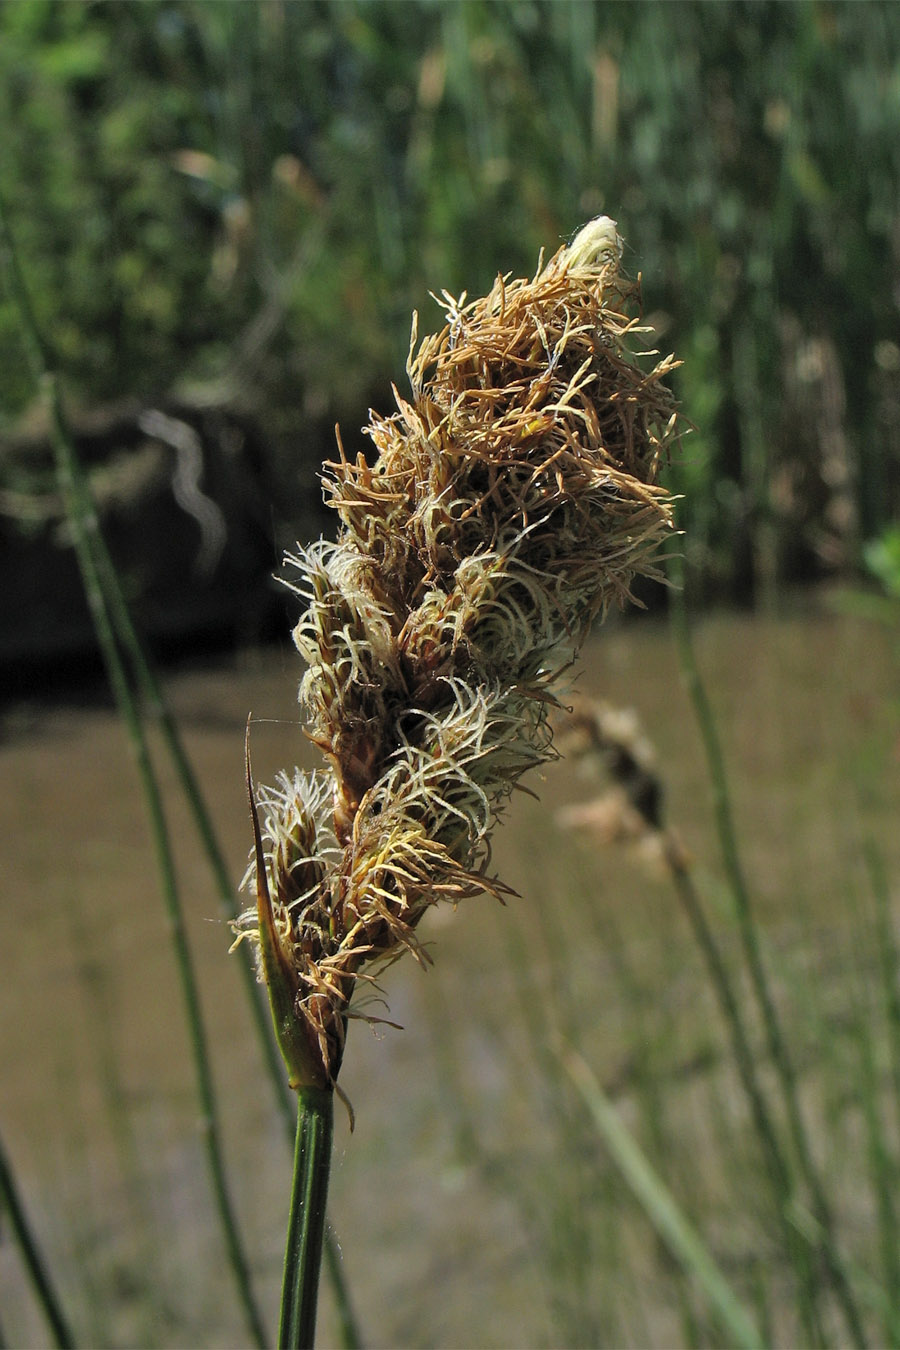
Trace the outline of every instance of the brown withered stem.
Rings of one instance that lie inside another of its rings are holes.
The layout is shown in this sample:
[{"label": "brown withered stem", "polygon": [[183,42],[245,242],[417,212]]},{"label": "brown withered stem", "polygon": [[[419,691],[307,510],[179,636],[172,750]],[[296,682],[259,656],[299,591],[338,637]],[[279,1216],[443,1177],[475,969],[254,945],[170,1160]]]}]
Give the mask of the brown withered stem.
[{"label": "brown withered stem", "polygon": [[663,379],[676,362],[633,351],[639,327],[639,288],[620,273],[621,243],[612,220],[592,221],[529,280],[499,277],[488,295],[471,303],[444,294],[445,326],[416,346],[415,320],[408,370],[412,392],[390,417],[373,416],[367,429],[377,455],[327,465],[326,494],[342,523],[336,543],[320,541],[288,558],[306,607],[293,635],[308,668],[299,689],[309,735],[328,761],[327,771],[286,775],[259,795],[265,876],[258,873],[259,913],[245,917],[244,928],[258,938],[261,913],[278,959],[267,964],[286,988],[296,1021],[291,1070],[295,1086],[332,1087],[339,1073],[353,988],[406,949],[426,961],[415,930],[430,905],[506,889],[488,870],[491,828],[523,773],[554,755],[548,715],[556,703],[554,687],[599,613],[629,600],[635,574],[656,575],[653,554],[671,529],[670,501],[656,474],[677,427],[673,399]]}]

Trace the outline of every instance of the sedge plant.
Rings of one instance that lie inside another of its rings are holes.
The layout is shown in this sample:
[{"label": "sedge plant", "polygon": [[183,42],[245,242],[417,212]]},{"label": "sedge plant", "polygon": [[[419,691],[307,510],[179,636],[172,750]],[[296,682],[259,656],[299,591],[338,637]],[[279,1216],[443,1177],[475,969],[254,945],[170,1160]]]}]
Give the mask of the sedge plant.
[{"label": "sedge plant", "polygon": [[664,379],[676,362],[634,350],[640,336],[639,287],[620,271],[621,243],[613,221],[600,216],[526,280],[499,276],[488,295],[471,302],[444,293],[445,326],[418,344],[415,319],[408,371],[412,392],[390,417],[372,416],[368,430],[376,455],[340,458],[327,468],[326,497],[342,522],[335,542],[320,541],[288,557],[292,585],[305,604],[293,637],[307,667],[299,689],[308,735],[327,762],[320,771],[284,773],[273,787],[256,790],[247,767],[255,840],[250,873],[257,903],[238,921],[239,932],[255,941],[291,1086],[299,1098],[296,1162],[286,1251],[280,1345],[312,1345],[336,1091],[350,1019],[367,1017],[352,1001],[360,980],[370,988],[385,966],[407,950],[424,966],[430,959],[416,932],[430,907],[488,893],[502,900],[509,890],[490,870],[490,834],[523,773],[555,756],[550,719],[564,674],[598,614],[629,600],[635,575],[655,575],[654,555],[672,529],[671,500],[656,475],[678,428],[674,401]]}]

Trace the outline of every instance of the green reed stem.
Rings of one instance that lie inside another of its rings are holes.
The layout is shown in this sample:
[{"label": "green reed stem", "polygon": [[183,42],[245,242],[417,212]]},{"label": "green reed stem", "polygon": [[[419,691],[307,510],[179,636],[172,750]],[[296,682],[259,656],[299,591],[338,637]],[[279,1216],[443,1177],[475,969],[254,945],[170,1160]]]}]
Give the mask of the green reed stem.
[{"label": "green reed stem", "polygon": [[311,1350],[314,1344],[319,1276],[324,1234],[333,1137],[333,1090],[304,1087],[299,1089],[296,1142],[290,1211],[285,1254],[278,1350]]},{"label": "green reed stem", "polygon": [[[84,472],[62,414],[56,394],[54,420],[66,442],[66,456],[71,479],[86,506],[84,522],[92,548],[92,570],[96,583],[94,590],[131,665],[134,678],[149,713],[158,726],[182,788],[216,885],[221,909],[226,918],[235,918],[238,909],[226,862],[201,789],[151,661],[137,631],[118,574],[97,521]],[[294,1141],[294,1108],[281,1057],[272,1034],[268,1000],[257,980],[252,956],[246,944],[240,944],[239,963],[254,1026],[289,1141]],[[4,208],[0,198],[0,244],[10,289],[22,317],[21,332],[34,378],[41,385],[52,364],[35,319]],[[325,1233],[328,1272],[336,1307],[344,1350],[359,1350],[362,1340],[342,1268],[339,1246],[331,1229]],[[89,590],[88,599],[96,629],[98,616]]]},{"label": "green reed stem", "polygon": [[0,1204],[7,1214],[10,1226],[24,1263],[37,1299],[51,1328],[55,1345],[64,1350],[74,1347],[75,1342],[28,1222],[18,1192],[4,1146],[0,1140]]},{"label": "green reed stem", "polygon": [[[862,1105],[868,1133],[873,1189],[879,1220],[882,1269],[888,1307],[888,1319],[884,1331],[886,1341],[894,1338],[896,1325],[900,1320],[900,1224],[897,1211],[897,1183],[900,1172],[880,1111],[880,1086],[872,1021],[864,1011],[858,1023],[861,1068],[863,1074]],[[895,1125],[900,1099],[900,993],[897,988],[898,970],[898,953],[892,918],[890,890],[883,856],[872,837],[863,841],[863,853],[875,902],[875,932],[885,1016]]]},{"label": "green reed stem", "polygon": [[561,915],[550,910],[549,900],[538,907],[537,921],[541,928],[548,966],[557,973],[551,977],[546,997],[536,976],[536,948],[534,931],[517,915],[508,915],[504,928],[517,1001],[528,1038],[529,1054],[540,1068],[540,1081],[561,1157],[568,1159],[568,1167],[559,1171],[552,1194],[538,1198],[544,1234],[542,1261],[560,1342],[566,1345],[592,1345],[604,1339],[590,1298],[595,1282],[592,1223],[594,1217],[580,1199],[594,1182],[595,1174],[583,1111],[572,1112],[568,1076],[547,1033],[550,1026],[558,1027],[566,1042],[575,1046],[579,1013],[572,1000],[557,996],[569,988],[559,946]]},{"label": "green reed stem", "polygon": [[[138,685],[149,712],[158,725],[192,815],[218,891],[220,907],[227,919],[236,917],[235,893],[230,881],[227,865],[200,787],[152,665],[135,626],[118,574],[99,529],[95,538],[97,569],[118,639],[128,655]],[[271,1017],[264,989],[257,981],[252,955],[246,943],[238,948],[242,978],[264,1062],[275,1089],[276,1098],[289,1143],[294,1139],[294,1107],[282,1060],[271,1031]],[[344,1275],[338,1243],[330,1228],[326,1233],[327,1268],[335,1301],[344,1350],[359,1350],[361,1337]],[[77,461],[76,472],[84,473]]]},{"label": "green reed stem", "polygon": [[831,1206],[814,1160],[800,1106],[796,1075],[766,975],[757,925],[739,853],[724,758],[714,716],[695,658],[684,596],[684,579],[682,559],[672,559],[671,613],[674,635],[681,665],[683,679],[698,722],[712,786],[715,822],[725,869],[734,902],[739,935],[752,986],[764,1025],[769,1053],[777,1073],[799,1168],[808,1187],[821,1238],[820,1251],[853,1344],[860,1350],[867,1344],[861,1316],[836,1248],[835,1225]]},{"label": "green reed stem", "polygon": [[872,838],[864,840],[863,850],[865,862],[875,903],[877,948],[880,961],[880,971],[884,1000],[884,1010],[887,1027],[891,1079],[896,1117],[895,1125],[900,1130],[900,984],[900,957],[893,924],[890,889],[883,855]]},{"label": "green reed stem", "polygon": [[99,524],[62,411],[57,378],[50,372],[2,205],[0,201],[0,231],[11,292],[18,305],[30,361],[49,413],[57,473],[73,535],[73,541],[91,615],[110,683],[132,747],[148,811],[170,931],[184,997],[202,1117],[203,1134],[214,1193],[232,1273],[249,1328],[258,1347],[265,1345],[265,1333],[253,1296],[247,1262],[227,1186],[207,1043],[162,799],[138,709],[116,639],[101,580],[94,544],[99,535]]},{"label": "green reed stem", "polygon": [[[150,714],[158,724],[192,815],[218,891],[220,907],[226,918],[234,918],[237,912],[235,893],[229,878],[228,868],[200,787],[153,667],[134,624],[117,571],[99,531],[96,540],[99,571],[118,637],[129,656],[136,679]],[[258,983],[251,951],[246,943],[238,947],[243,984],[266,1068],[274,1086],[276,1098],[289,1143],[293,1144],[295,1131],[293,1095],[285,1077],[283,1062],[272,1033],[271,1015],[263,986]],[[328,1273],[335,1302],[344,1350],[360,1350],[361,1337],[345,1278],[338,1244],[333,1232],[328,1228],[325,1235]]]},{"label": "green reed stem", "polygon": [[266,1339],[262,1321],[253,1296],[249,1268],[227,1184],[208,1045],[161,794],[140,715],[114,635],[89,540],[89,531],[99,529],[91,502],[86,500],[72,464],[72,448],[62,420],[56,380],[47,374],[42,381],[51,408],[58,473],[67,501],[67,513],[75,528],[75,544],[94,621],[115,698],[130,739],[148,810],[171,938],[182,989],[202,1116],[201,1124],[214,1193],[228,1255],[239,1298],[255,1343],[264,1347]]},{"label": "green reed stem", "polygon": [[[879,1077],[876,1064],[871,1021],[866,1011],[862,1012],[855,1027],[859,1081],[859,1101],[866,1133],[867,1155],[872,1192],[876,1211],[883,1284],[889,1305],[891,1321],[896,1325],[900,1311],[900,1234],[896,1207],[897,1167],[887,1140],[881,1117],[879,1095]],[[894,1343],[890,1325],[884,1325],[884,1344]]]},{"label": "green reed stem", "polygon": [[[591,917],[627,1008],[628,1036],[625,1054],[631,1056],[628,1074],[655,1156],[661,1160],[671,1155],[673,1130],[677,1136],[678,1128],[669,1118],[670,1100],[657,1068],[657,1055],[667,1059],[675,1050],[674,1026],[656,1023],[654,1001],[650,984],[637,970],[613,910],[599,904],[593,907]],[[673,1280],[682,1330],[682,1341],[687,1350],[698,1350],[705,1338],[699,1325],[695,1304],[695,1293],[689,1286],[683,1270],[666,1249],[660,1267],[670,1276],[674,1266],[681,1278]],[[570,1043],[577,1049],[577,1040],[569,1036]]]},{"label": "green reed stem", "polygon": [[824,1335],[817,1306],[820,1292],[816,1280],[808,1244],[790,1221],[789,1214],[794,1189],[790,1166],[784,1155],[763,1091],[741,1010],[721,952],[709,924],[690,872],[680,859],[670,850],[669,863],[674,885],[706,965],[724,1020],[729,1031],[738,1074],[749,1102],[754,1125],[762,1150],[773,1192],[777,1214],[782,1225],[787,1249],[799,1274],[802,1299],[801,1311],[811,1345],[824,1343]]},{"label": "green reed stem", "polygon": [[704,1244],[621,1120],[592,1071],[581,1056],[563,1047],[560,1052],[563,1063],[586,1104],[607,1148],[626,1182],[670,1252],[703,1290],[730,1343],[744,1350],[761,1350],[763,1343],[759,1333]]},{"label": "green reed stem", "polygon": [[[99,531],[96,537],[98,570],[103,581],[103,594],[109,605],[118,638],[129,655],[134,673],[149,712],[158,725],[194,821],[217,887],[221,909],[227,918],[235,917],[237,909],[227,866],[200,787],[150,660],[135,627],[115,567]],[[289,1141],[294,1142],[294,1109],[281,1058],[271,1032],[271,1018],[265,993],[257,979],[250,949],[243,944],[239,948],[241,973],[254,1024],[266,1067],[275,1089],[276,1099]],[[329,1228],[325,1235],[328,1274],[335,1302],[344,1350],[358,1350],[362,1341],[344,1274],[338,1242]]]},{"label": "green reed stem", "polygon": [[[118,574],[99,530],[96,537],[98,571],[102,579],[104,596],[109,606],[118,639],[127,652],[148,710],[158,725],[194,821],[217,887],[221,909],[227,918],[235,917],[237,908],[225,858],[215,832],[203,794],[150,660],[134,625]],[[294,1113],[291,1092],[285,1077],[283,1063],[271,1032],[271,1020],[264,990],[257,982],[251,952],[243,943],[239,948],[242,979],[265,1064],[275,1089],[276,1098],[289,1140],[294,1140]],[[361,1338],[344,1276],[338,1244],[333,1233],[328,1229],[325,1237],[328,1270],[338,1316],[344,1350],[359,1350]]]}]

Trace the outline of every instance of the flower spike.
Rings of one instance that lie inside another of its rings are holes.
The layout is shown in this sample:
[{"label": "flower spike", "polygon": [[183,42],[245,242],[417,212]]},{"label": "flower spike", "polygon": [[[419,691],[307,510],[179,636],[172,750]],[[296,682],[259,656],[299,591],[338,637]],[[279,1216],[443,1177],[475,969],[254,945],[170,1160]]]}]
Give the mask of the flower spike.
[{"label": "flower spike", "polygon": [[635,576],[658,576],[653,557],[672,530],[671,500],[657,474],[678,431],[676,405],[664,379],[678,363],[633,350],[641,336],[639,287],[620,272],[623,244],[613,221],[602,216],[584,227],[528,280],[500,276],[486,297],[443,296],[444,327],[420,339],[414,318],[408,368],[410,397],[395,393],[395,412],[369,418],[373,455],[349,460],[338,437],[338,458],[326,467],[325,495],[342,524],[335,543],[316,543],[287,557],[304,607],[293,635],[307,667],[299,689],[309,737],[325,756],[326,770],[287,777],[259,793],[260,822],[247,766],[256,842],[249,875],[256,879],[257,904],[240,922],[257,943],[292,1084],[336,1085],[354,988],[406,949],[427,964],[416,930],[431,905],[488,892],[500,898],[510,892],[489,871],[491,833],[524,773],[555,756],[549,720],[558,686],[598,615],[629,601]]}]

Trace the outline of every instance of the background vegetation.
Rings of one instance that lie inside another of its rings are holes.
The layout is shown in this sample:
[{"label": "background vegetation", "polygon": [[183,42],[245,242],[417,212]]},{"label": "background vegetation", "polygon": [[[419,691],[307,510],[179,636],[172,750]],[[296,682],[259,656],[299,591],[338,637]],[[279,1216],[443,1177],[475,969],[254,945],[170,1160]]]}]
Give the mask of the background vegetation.
[{"label": "background vegetation", "polygon": [[[619,220],[660,343],[685,359],[678,390],[697,429],[672,477],[684,494],[690,573],[708,595],[767,598],[781,582],[853,571],[900,506],[900,17],[892,3],[588,3],[583,0],[296,0],[242,0],[222,5],[154,0],[138,5],[13,0],[0,10],[0,115],[5,129],[0,174],[39,314],[77,407],[174,404],[188,417],[224,410],[253,428],[254,474],[275,514],[262,526],[270,545],[247,564],[267,569],[282,544],[316,529],[316,469],[332,449],[335,419],[352,447],[369,401],[385,407],[390,379],[400,380],[413,308],[436,320],[429,289],[480,292],[498,270],[531,271],[540,247],[553,248],[589,216],[604,210]],[[33,398],[11,305],[0,303],[1,426],[14,441]],[[7,452],[0,468],[8,510],[38,529],[41,459]]]},{"label": "background vegetation", "polygon": [[[684,358],[677,389],[696,428],[670,475],[683,500],[689,595],[770,604],[791,581],[874,574],[885,595],[854,612],[708,616],[698,636],[733,784],[740,845],[712,824],[709,775],[668,632],[656,621],[605,632],[589,649],[582,690],[638,707],[658,749],[669,823],[683,836],[697,898],[731,988],[783,1171],[775,1186],[713,967],[667,877],[645,878],[631,855],[558,830],[554,812],[592,795],[563,764],[548,771],[540,803],[518,799],[498,840],[497,869],[523,896],[505,909],[479,902],[434,931],[435,971],[401,965],[389,974],[390,1015],[407,1028],[373,1043],[356,1027],[344,1080],[361,1122],[352,1142],[342,1121],[331,1207],[365,1344],[722,1344],[723,1328],[694,1272],[655,1237],[568,1071],[560,1047],[577,1048],[769,1344],[895,1344],[899,1338],[900,1006],[897,996],[897,597],[900,593],[900,10],[888,3],[583,3],[579,0],[321,0],[119,4],[10,0],[0,8],[0,184],[37,312],[125,590],[142,606],[218,585],[217,622],[258,605],[281,546],[319,531],[317,473],[339,418],[352,451],[369,401],[383,408],[406,355],[411,309],[433,318],[429,289],[477,292],[500,270],[523,271],[599,210],[617,217],[661,344]],[[174,770],[160,753],[161,792],[186,901],[183,925],[165,921],[122,727],[106,708],[38,707],[28,697],[2,711],[0,825],[11,884],[11,977],[0,988],[3,1136],[56,1288],[83,1344],[230,1345],[245,1336],[206,1185],[197,1104],[167,932],[184,932],[196,957],[234,1199],[266,1319],[276,1305],[289,1160],[216,904]],[[15,305],[0,291],[0,634],[56,632],[83,598]],[[171,682],[172,699],[225,845],[224,888],[243,871],[248,839],[240,750],[248,707],[273,720],[254,727],[254,767],[262,782],[305,750],[296,726],[296,667],[275,651],[244,663],[199,665]],[[159,478],[170,496],[178,458],[146,459],[156,409],[200,434],[204,491],[226,516],[229,555],[200,568],[195,520],[156,507]],[[0,1253],[1,1341],[41,1345],[51,1335],[24,1279],[7,1203]],[[753,981],[758,957],[787,1046],[787,1080]],[[325,1343],[341,1338],[334,1300],[323,1309]],[[159,711],[144,689],[137,700],[155,726]]]}]

